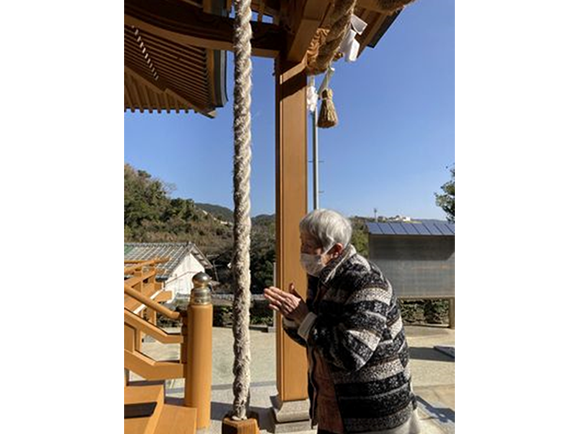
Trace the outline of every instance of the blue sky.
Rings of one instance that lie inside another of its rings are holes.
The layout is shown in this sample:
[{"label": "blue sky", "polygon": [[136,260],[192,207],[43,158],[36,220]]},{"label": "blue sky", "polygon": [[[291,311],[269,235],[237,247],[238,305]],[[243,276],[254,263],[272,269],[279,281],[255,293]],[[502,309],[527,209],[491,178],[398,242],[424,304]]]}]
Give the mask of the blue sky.
[{"label": "blue sky", "polygon": [[[449,168],[455,161],[454,61],[455,17],[453,0],[418,0],[405,9],[374,48],[367,48],[356,63],[337,62],[331,84],[340,124],[330,129],[319,129],[320,189],[320,207],[335,209],[347,215],[372,215],[375,207],[381,215],[391,216],[398,214],[419,218],[445,218],[443,211],[435,205],[434,193],[450,179]],[[233,208],[232,189],[233,123],[232,119],[233,83],[232,55],[228,52],[227,90],[229,101],[213,120],[190,113],[125,113],[125,162],[176,186],[173,197],[191,198],[198,202],[212,203]],[[275,213],[275,109],[272,59],[254,58],[252,102],[253,139],[252,186],[252,215]],[[309,186],[309,207],[312,202]]]}]

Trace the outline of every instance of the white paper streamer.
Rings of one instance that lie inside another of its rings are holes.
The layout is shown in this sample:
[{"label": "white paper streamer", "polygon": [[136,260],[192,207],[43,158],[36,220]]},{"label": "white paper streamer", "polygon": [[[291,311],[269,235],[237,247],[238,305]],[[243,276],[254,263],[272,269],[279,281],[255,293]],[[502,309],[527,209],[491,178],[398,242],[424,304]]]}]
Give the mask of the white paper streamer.
[{"label": "white paper streamer", "polygon": [[316,109],[318,99],[318,95],[315,88],[314,83],[311,83],[307,88],[307,107],[310,112],[314,112]]},{"label": "white paper streamer", "polygon": [[344,54],[345,61],[350,62],[356,61],[360,47],[360,43],[356,39],[356,35],[359,34],[359,35],[363,33],[367,25],[367,23],[355,15],[353,14],[351,18],[350,28],[343,39],[339,48],[339,51]]}]

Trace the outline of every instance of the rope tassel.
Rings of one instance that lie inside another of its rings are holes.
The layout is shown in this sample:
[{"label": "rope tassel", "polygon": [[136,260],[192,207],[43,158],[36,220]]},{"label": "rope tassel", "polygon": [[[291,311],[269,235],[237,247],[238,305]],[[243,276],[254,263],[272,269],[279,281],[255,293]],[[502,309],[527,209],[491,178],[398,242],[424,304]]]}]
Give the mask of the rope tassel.
[{"label": "rope tassel", "polygon": [[332,99],[333,93],[331,89],[328,88],[323,90],[321,95],[322,101],[321,105],[320,112],[317,124],[319,128],[330,128],[336,126],[338,123],[338,117],[336,111],[335,106]]}]

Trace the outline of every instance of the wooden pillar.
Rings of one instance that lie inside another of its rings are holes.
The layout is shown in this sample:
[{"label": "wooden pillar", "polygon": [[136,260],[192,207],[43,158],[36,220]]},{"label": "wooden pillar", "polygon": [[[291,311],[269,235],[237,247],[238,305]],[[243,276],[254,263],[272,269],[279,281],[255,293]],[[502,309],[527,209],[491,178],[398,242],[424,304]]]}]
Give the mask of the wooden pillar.
[{"label": "wooden pillar", "polygon": [[[289,63],[278,57],[276,61],[276,258],[276,286],[287,291],[290,283],[294,283],[298,292],[306,299],[307,276],[300,266],[300,245],[299,222],[307,212],[307,126],[306,97],[307,77],[304,69],[305,63]],[[277,354],[277,379],[278,399],[280,404],[290,401],[304,400],[308,398],[307,387],[307,361],[305,349],[288,338],[282,329],[282,319],[277,317],[279,326],[276,330]]]},{"label": "wooden pillar", "polygon": [[449,301],[449,328],[451,329],[455,329],[455,298],[450,298]]}]

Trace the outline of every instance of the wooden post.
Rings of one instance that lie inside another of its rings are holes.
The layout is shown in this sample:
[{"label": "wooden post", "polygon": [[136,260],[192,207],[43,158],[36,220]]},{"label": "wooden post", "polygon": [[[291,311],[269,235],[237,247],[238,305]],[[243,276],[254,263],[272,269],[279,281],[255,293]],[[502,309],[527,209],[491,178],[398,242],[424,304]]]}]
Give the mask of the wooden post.
[{"label": "wooden post", "polygon": [[[134,353],[135,350],[135,329],[125,324],[124,327],[124,349]],[[128,369],[124,369],[125,377],[125,385],[128,385],[130,377],[130,373]]]},{"label": "wooden post", "polygon": [[[305,62],[289,63],[278,57],[276,61],[276,259],[276,286],[287,291],[290,283],[294,283],[298,292],[306,299],[307,283],[306,275],[300,265],[300,245],[299,222],[307,212],[307,128],[306,95],[307,77],[305,71]],[[307,361],[305,349],[288,338],[282,329],[282,318],[277,317],[279,326],[276,330],[277,354],[277,368],[278,410],[289,401],[303,401],[308,398],[307,385]],[[275,410],[278,422],[282,422]]]},{"label": "wooden post", "polygon": [[[137,284],[133,288],[139,292],[144,294],[145,286],[143,278],[144,272],[143,267],[140,267],[134,271],[133,276],[141,278]],[[142,344],[143,336],[142,332],[136,329],[135,336],[135,350],[140,352],[142,348]],[[144,319],[145,309],[141,309],[138,315]]]},{"label": "wooden post", "polygon": [[[141,278],[138,283],[135,286],[134,284],[134,289],[140,292],[143,292],[144,286],[143,281]],[[142,278],[142,277],[144,274],[143,269],[141,268],[137,268],[133,274],[134,277],[138,277]]]},{"label": "wooden post", "polygon": [[204,273],[197,273],[193,278],[194,286],[192,290],[187,312],[187,335],[185,375],[185,387],[184,406],[197,408],[197,429],[209,428],[210,424],[211,392],[212,376],[212,331],[213,309],[209,287],[210,277]]},{"label": "wooden post", "polygon": [[157,313],[154,309],[148,308],[147,309],[147,318],[150,323],[156,326],[157,326]]},{"label": "wooden post", "polygon": [[451,329],[455,329],[455,298],[450,298],[449,301],[449,328]]},{"label": "wooden post", "polygon": [[[143,333],[139,330],[135,330],[134,339],[135,337],[134,347],[135,351],[136,351],[140,352],[142,349],[142,345]],[[137,314],[142,318],[144,318],[144,313],[145,309],[143,309]]]}]

